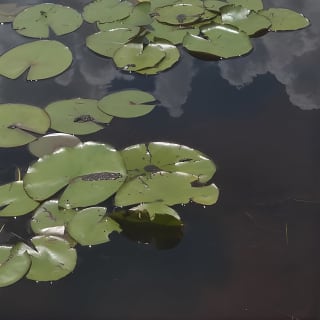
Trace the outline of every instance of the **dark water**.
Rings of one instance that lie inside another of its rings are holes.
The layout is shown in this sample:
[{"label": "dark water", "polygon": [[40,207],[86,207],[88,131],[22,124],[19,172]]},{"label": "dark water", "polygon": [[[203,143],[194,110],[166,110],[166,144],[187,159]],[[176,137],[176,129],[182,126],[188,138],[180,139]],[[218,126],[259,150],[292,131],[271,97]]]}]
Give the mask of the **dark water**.
[{"label": "dark water", "polygon": [[[202,151],[213,158],[219,168],[213,180],[222,192],[217,205],[205,208],[194,204],[176,208],[183,218],[185,225],[183,239],[171,250],[158,250],[155,246],[134,242],[120,235],[113,236],[110,243],[90,248],[78,248],[79,260],[75,272],[64,279],[51,284],[23,280],[10,287],[0,289],[0,320],[22,319],[200,319],[320,319],[320,77],[319,57],[320,51],[320,3],[315,0],[265,1],[265,7],[285,7],[301,11],[312,20],[312,27],[296,32],[271,33],[253,41],[255,50],[246,57],[220,62],[197,61],[185,53],[179,64],[169,71],[153,77],[146,77],[117,71],[111,61],[99,58],[84,47],[84,36],[94,30],[88,26],[83,26],[80,31],[58,38],[73,49],[75,60],[71,69],[57,78],[29,83],[22,79],[16,81],[0,78],[0,103],[18,102],[44,106],[56,100],[78,97],[98,99],[111,92],[124,88],[137,88],[152,92],[163,104],[149,115],[136,119],[118,119],[98,134],[87,136],[85,140],[104,141],[118,148],[147,141],[168,141],[184,144]],[[32,159],[23,147],[10,150],[0,149],[1,168],[27,165]],[[0,47],[1,53],[18,44],[29,40],[10,31],[10,25],[0,26]],[[53,1],[80,9],[87,1]],[[11,179],[12,172],[3,170],[1,180]]]}]

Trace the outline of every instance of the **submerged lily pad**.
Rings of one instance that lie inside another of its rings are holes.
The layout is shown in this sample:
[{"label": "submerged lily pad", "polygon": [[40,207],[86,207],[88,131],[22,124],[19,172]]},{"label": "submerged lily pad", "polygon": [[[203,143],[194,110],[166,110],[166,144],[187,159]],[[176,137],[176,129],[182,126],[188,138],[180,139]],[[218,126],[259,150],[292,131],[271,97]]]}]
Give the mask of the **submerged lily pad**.
[{"label": "submerged lily pad", "polygon": [[270,30],[275,31],[283,31],[296,30],[301,29],[307,27],[310,23],[308,19],[301,14],[289,9],[281,8],[271,8],[267,10],[263,10],[259,11],[259,14],[268,18],[272,23]]},{"label": "submerged lily pad", "polygon": [[113,148],[104,144],[89,142],[71,148],[63,148],[52,154],[41,158],[29,168],[24,178],[24,187],[29,196],[37,200],[45,200],[66,186],[59,200],[59,206],[66,208],[83,207],[94,205],[107,199],[119,189],[126,177],[126,171],[120,153]]},{"label": "submerged lily pad", "polygon": [[11,79],[15,79],[22,75],[27,69],[28,71],[27,80],[38,80],[53,77],[65,71],[72,63],[72,54],[68,47],[57,41],[51,40],[39,40],[18,46],[8,51],[1,56],[0,57],[0,74]]},{"label": "submerged lily pad", "polygon": [[29,269],[31,264],[31,260],[27,252],[20,249],[19,245],[13,246],[15,247],[9,246],[0,246],[0,287],[8,286],[16,282],[25,276]]},{"label": "submerged lily pad", "polygon": [[212,205],[218,200],[218,188],[213,184],[207,186],[193,187],[192,184],[198,181],[198,177],[190,174],[179,172],[174,172],[172,173],[160,171],[160,172],[153,173],[149,176],[139,176],[125,183],[116,194],[115,199],[115,205],[120,207],[132,205],[140,203],[146,203],[159,202],[170,206],[177,204],[185,204],[192,201],[205,205]]},{"label": "submerged lily pad", "polygon": [[17,14],[18,14],[26,8],[29,6],[21,5],[20,5],[16,3],[8,3],[10,2],[6,3],[0,4],[0,23],[5,23],[12,22],[15,18]]},{"label": "submerged lily pad", "polygon": [[0,147],[14,147],[24,145],[32,141],[37,139],[37,134],[45,134],[50,126],[50,120],[46,112],[41,109],[34,106],[19,104],[0,104]]},{"label": "submerged lily pad", "polygon": [[215,173],[216,168],[212,160],[202,153],[201,152],[183,145],[163,142],[154,142],[146,144],[139,144],[128,147],[121,151],[128,173],[128,177],[132,178],[141,175],[149,174],[153,172],[165,171],[172,172],[184,172],[198,176],[199,182],[203,183],[209,181]]},{"label": "submerged lily pad", "polygon": [[5,216],[18,216],[26,214],[32,211],[37,207],[38,207],[39,203],[30,198],[26,193],[23,187],[23,181],[16,181],[14,182],[0,186],[0,216],[4,217]]},{"label": "submerged lily pad", "polygon": [[155,98],[151,94],[138,90],[127,90],[107,95],[98,102],[98,106],[101,110],[107,114],[118,117],[123,118],[128,118],[137,117],[148,114],[154,109],[155,105]]},{"label": "submerged lily pad", "polygon": [[82,135],[96,132],[104,128],[105,124],[109,124],[113,117],[102,112],[98,107],[98,101],[93,99],[87,99],[77,98],[75,99],[63,100],[52,103],[47,106],[44,110],[49,114],[51,121],[51,128],[57,131],[66,133]]},{"label": "submerged lily pad", "polygon": [[92,208],[87,208],[80,211],[74,216],[67,226],[69,234],[79,243],[82,245],[94,245],[104,243],[110,241],[109,236],[113,231],[121,232],[121,229],[117,222],[112,219],[106,215],[106,208],[102,207],[90,207]]},{"label": "submerged lily pad", "polygon": [[82,23],[82,17],[77,11],[69,7],[51,3],[43,3],[28,8],[16,16],[13,22],[13,28],[19,33],[27,37],[42,38],[48,38],[50,29],[57,35],[63,35],[74,31],[80,27]]},{"label": "submerged lily pad", "polygon": [[59,149],[62,147],[71,147],[75,146],[81,142],[79,138],[73,135],[61,133],[52,133],[54,134],[49,134],[42,137],[32,142],[28,145],[29,152],[36,156],[37,157],[41,157],[45,155],[50,154]]},{"label": "submerged lily pad", "polygon": [[73,271],[76,265],[77,255],[76,250],[70,247],[69,242],[61,238],[53,236],[37,236],[31,239],[31,240],[37,251],[30,249],[29,254],[31,257],[31,267],[26,276],[29,279],[39,281],[52,281],[60,279],[66,276]]}]

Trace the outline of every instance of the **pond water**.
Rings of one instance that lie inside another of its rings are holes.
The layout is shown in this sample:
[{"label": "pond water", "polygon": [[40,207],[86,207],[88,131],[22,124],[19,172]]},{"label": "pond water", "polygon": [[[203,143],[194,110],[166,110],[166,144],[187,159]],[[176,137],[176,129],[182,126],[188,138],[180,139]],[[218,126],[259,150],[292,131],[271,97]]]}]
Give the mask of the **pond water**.
[{"label": "pond water", "polygon": [[[170,70],[155,76],[143,76],[116,70],[111,60],[99,57],[84,47],[84,38],[95,29],[86,24],[78,31],[58,38],[73,50],[75,60],[71,68],[61,75],[52,79],[30,82],[22,78],[18,80],[0,79],[0,103],[19,102],[43,107],[53,101],[78,97],[99,99],[109,93],[123,89],[136,88],[153,93],[162,104],[148,115],[140,118],[115,120],[104,130],[82,139],[109,143],[118,149],[137,143],[152,141],[168,141],[193,147],[212,157],[218,167],[214,180],[221,192],[217,205],[204,207],[194,204],[176,207],[185,224],[183,234],[157,244],[146,244],[148,238],[137,241],[121,235],[111,235],[112,241],[103,245],[79,248],[77,267],[71,275],[52,284],[23,280],[9,287],[0,289],[1,319],[163,319],[320,319],[320,155],[320,68],[318,63],[320,51],[320,3],[313,0],[264,0],[265,7],[285,7],[301,12],[313,22],[309,28],[300,31],[270,33],[254,40],[254,51],[245,57],[222,61],[200,61],[184,53],[180,62]],[[26,168],[33,158],[26,152],[26,147],[0,150],[0,183],[11,181],[15,167]],[[15,33],[8,24],[0,27],[0,53],[30,40]],[[54,1],[80,10],[88,0]],[[24,229],[25,224],[13,228]],[[28,4],[41,2],[29,0]]]}]

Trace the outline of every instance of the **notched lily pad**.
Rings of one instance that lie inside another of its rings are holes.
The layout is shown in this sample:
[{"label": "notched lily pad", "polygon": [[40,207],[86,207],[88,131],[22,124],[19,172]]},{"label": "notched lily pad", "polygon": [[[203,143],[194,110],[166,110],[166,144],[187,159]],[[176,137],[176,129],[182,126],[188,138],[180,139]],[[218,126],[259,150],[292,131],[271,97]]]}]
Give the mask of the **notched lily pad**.
[{"label": "notched lily pad", "polygon": [[15,79],[22,75],[28,69],[27,80],[38,80],[53,77],[65,71],[72,63],[72,54],[68,47],[57,41],[51,40],[39,40],[18,46],[8,51],[1,56],[0,57],[0,74],[11,79]]},{"label": "notched lily pad", "polygon": [[74,31],[80,27],[82,23],[82,17],[77,11],[69,7],[51,3],[43,3],[28,8],[16,16],[13,22],[13,29],[24,36],[36,38],[48,38],[50,29],[57,35],[63,35]]}]

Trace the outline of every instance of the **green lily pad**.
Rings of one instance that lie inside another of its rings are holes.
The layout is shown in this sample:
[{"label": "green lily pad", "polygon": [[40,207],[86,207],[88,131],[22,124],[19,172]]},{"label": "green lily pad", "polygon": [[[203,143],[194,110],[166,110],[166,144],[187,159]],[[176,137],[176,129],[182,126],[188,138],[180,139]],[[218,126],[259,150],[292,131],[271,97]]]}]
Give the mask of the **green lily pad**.
[{"label": "green lily pad", "polygon": [[44,200],[50,197],[63,188],[67,187],[63,192],[59,200],[59,206],[66,208],[83,207],[94,205],[107,199],[119,189],[126,177],[126,171],[120,153],[111,147],[103,144],[88,142],[72,148],[63,148],[52,154],[41,158],[29,168],[24,178],[24,187],[26,191],[33,199],[40,200]]},{"label": "green lily pad", "polygon": [[309,20],[299,13],[289,9],[279,8],[269,8],[271,9],[259,11],[259,14],[268,18],[272,23],[270,30],[275,31],[285,31],[296,30],[301,29],[306,27],[310,24]]},{"label": "green lily pad", "polygon": [[38,207],[39,203],[30,198],[26,193],[23,187],[23,181],[16,181],[11,183],[0,186],[0,217],[19,216],[26,214],[32,211]]},{"label": "green lily pad", "polygon": [[153,44],[161,47],[161,48],[165,53],[165,58],[158,63],[155,67],[138,70],[137,73],[151,75],[153,75],[170,68],[179,60],[180,56],[179,50],[178,50],[176,46],[164,41],[160,42],[160,41],[156,43]]},{"label": "green lily pad", "polygon": [[258,11],[263,9],[263,4],[262,0],[227,0],[228,3],[236,5],[239,5],[243,7],[251,10]]},{"label": "green lily pad", "polygon": [[205,205],[210,205],[215,203],[218,198],[218,188],[213,184],[207,186],[193,187],[192,184],[198,181],[198,177],[190,174],[179,172],[174,172],[172,173],[160,171],[160,172],[153,173],[149,176],[139,176],[125,183],[115,195],[115,205],[120,207],[124,206],[128,206],[140,203],[150,203],[154,202],[161,203],[171,206],[177,204],[185,204],[192,201]]},{"label": "green lily pad", "polygon": [[128,178],[133,178],[139,176],[161,171],[174,172],[183,172],[191,174],[198,177],[198,182],[203,183],[209,181],[215,173],[216,168],[212,160],[202,153],[189,147],[177,144],[162,142],[153,142],[146,144],[139,144],[128,147],[121,151],[128,173]]},{"label": "green lily pad", "polygon": [[72,63],[72,54],[68,47],[57,41],[51,40],[39,40],[18,46],[8,51],[1,56],[0,57],[0,74],[11,79],[15,79],[22,75],[27,69],[28,71],[27,80],[38,80],[53,77],[65,71]]},{"label": "green lily pad", "polygon": [[14,147],[24,145],[32,141],[37,139],[37,134],[45,134],[50,126],[50,120],[46,112],[41,109],[34,106],[19,104],[0,104],[0,147]]},{"label": "green lily pad", "polygon": [[76,250],[70,247],[69,242],[61,238],[54,236],[35,236],[31,240],[37,251],[31,249],[29,253],[31,257],[31,267],[26,276],[29,279],[37,281],[52,281],[60,279],[66,276],[73,271],[76,265],[77,255]]},{"label": "green lily pad", "polygon": [[71,220],[76,213],[76,211],[71,209],[66,209],[60,208],[58,204],[58,200],[52,200],[44,202],[37,210],[32,217],[30,225],[33,232],[38,235],[53,235],[63,237],[65,236],[67,223]]},{"label": "green lily pad", "polygon": [[155,18],[160,22],[169,24],[174,25],[185,25],[196,22],[201,16],[204,12],[204,7],[195,6],[191,4],[187,4],[176,4],[169,6],[156,9],[156,13]]},{"label": "green lily pad", "polygon": [[21,5],[20,5],[16,3],[2,3],[4,4],[0,4],[0,23],[6,23],[11,22],[15,19],[16,15],[28,7],[29,6]]},{"label": "green lily pad", "polygon": [[132,8],[132,4],[128,1],[110,0],[97,0],[90,3],[84,7],[83,13],[83,17],[88,23],[98,22],[102,23],[107,22],[111,22],[123,19],[129,16],[131,12]]},{"label": "green lily pad", "polygon": [[81,142],[79,138],[73,135],[61,133],[52,133],[54,134],[49,134],[42,137],[32,142],[28,145],[29,152],[37,157],[41,157],[45,155],[50,154],[59,149],[63,147],[71,147],[75,146]]},{"label": "green lily pad", "polygon": [[204,0],[204,5],[206,9],[211,11],[219,13],[221,8],[226,5],[227,5],[227,3],[223,1],[215,0]]},{"label": "green lily pad", "polygon": [[28,37],[39,38],[48,38],[50,29],[57,35],[63,35],[74,31],[80,27],[83,21],[81,15],[75,10],[69,7],[51,3],[43,3],[28,8],[16,16],[13,22],[13,27],[18,33]]},{"label": "green lily pad", "polygon": [[175,4],[175,3],[179,1],[177,0],[154,0],[150,1],[151,3],[151,11],[155,10],[154,9],[163,7],[168,6]]},{"label": "green lily pad", "polygon": [[20,248],[19,244],[13,247],[11,246],[0,246],[0,287],[8,286],[14,283],[23,278],[28,271],[31,264],[31,260],[27,252],[19,249]]},{"label": "green lily pad", "polygon": [[113,231],[122,232],[119,224],[109,217],[106,216],[106,208],[102,207],[92,207],[81,210],[77,213],[69,223],[67,227],[69,233],[76,241],[82,245],[94,245],[104,243],[110,241],[109,236]]},{"label": "green lily pad", "polygon": [[158,64],[161,60],[165,58],[165,52],[158,46],[150,44],[144,47],[142,43],[130,43],[123,46],[115,52],[113,58],[115,63],[118,67],[128,71],[135,71],[147,68],[153,67]]},{"label": "green lily pad", "polygon": [[234,27],[230,26],[215,25],[208,28],[202,29],[203,34],[209,38],[207,39],[189,34],[186,35],[183,41],[183,46],[188,50],[192,52],[198,53],[202,53],[215,56],[216,57],[229,58],[244,55],[252,50],[252,45],[248,35]]},{"label": "green lily pad", "polygon": [[99,32],[89,36],[86,39],[86,44],[89,49],[101,55],[109,57],[113,57],[114,53],[125,44],[127,43],[139,33],[140,29],[137,27],[128,28],[122,27],[124,28],[116,28],[109,30]]},{"label": "green lily pad", "polygon": [[145,115],[149,113],[154,109],[155,105],[153,102],[155,103],[155,98],[151,94],[138,90],[126,90],[107,95],[98,102],[98,106],[101,110],[107,114],[118,117],[123,118],[130,118],[137,117]]},{"label": "green lily pad", "polygon": [[241,6],[229,5],[231,6],[226,6],[221,9],[221,18],[223,23],[232,25],[236,27],[240,30],[243,31],[250,36],[255,34],[261,31],[266,30],[271,26],[271,22],[269,19]]},{"label": "green lily pad", "polygon": [[103,129],[106,124],[110,123],[113,117],[102,112],[98,107],[98,101],[93,99],[87,99],[77,98],[75,99],[63,100],[52,103],[47,106],[44,110],[49,114],[51,121],[51,128],[57,131],[72,134],[83,135],[93,133]]}]

